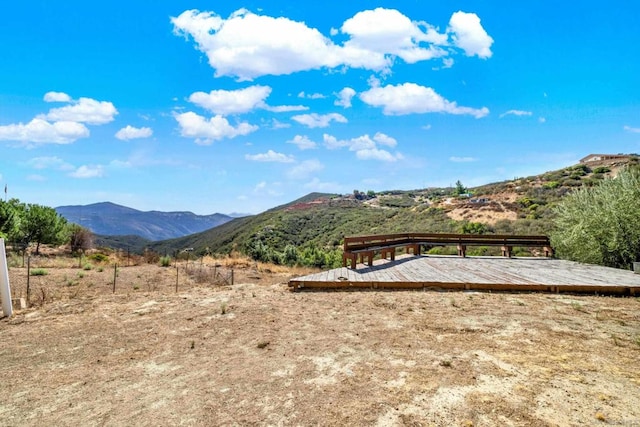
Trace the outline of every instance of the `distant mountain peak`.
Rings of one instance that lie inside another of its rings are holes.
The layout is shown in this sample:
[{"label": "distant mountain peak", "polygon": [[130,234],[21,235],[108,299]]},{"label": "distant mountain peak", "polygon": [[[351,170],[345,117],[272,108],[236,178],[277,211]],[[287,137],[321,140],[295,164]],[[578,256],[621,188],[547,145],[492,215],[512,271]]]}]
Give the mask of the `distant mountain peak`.
[{"label": "distant mountain peak", "polygon": [[146,239],[155,241],[175,238],[201,232],[215,227],[233,219],[233,217],[217,213],[209,215],[199,215],[186,211],[171,212],[153,211],[146,212],[113,203],[108,201],[84,205],[62,206],[55,208],[58,213],[70,222],[76,223],[91,230],[94,234],[113,236],[136,235]]}]

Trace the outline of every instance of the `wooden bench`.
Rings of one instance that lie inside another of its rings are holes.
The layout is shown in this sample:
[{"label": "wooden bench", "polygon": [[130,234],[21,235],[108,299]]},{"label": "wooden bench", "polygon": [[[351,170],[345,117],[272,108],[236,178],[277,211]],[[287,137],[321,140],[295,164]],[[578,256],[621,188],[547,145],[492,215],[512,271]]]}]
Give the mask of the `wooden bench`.
[{"label": "wooden bench", "polygon": [[344,237],[343,266],[347,266],[349,260],[351,268],[355,269],[358,262],[365,263],[372,267],[375,254],[379,253],[383,259],[389,258],[395,260],[396,249],[404,247],[407,253],[411,252],[415,255],[420,255],[422,246],[456,246],[459,256],[465,257],[467,246],[501,246],[502,256],[511,257],[513,247],[537,247],[542,248],[546,257],[553,256],[553,250],[548,237],[539,235],[502,235],[488,234],[484,235],[466,234],[428,233],[403,233],[399,234],[376,235]]}]

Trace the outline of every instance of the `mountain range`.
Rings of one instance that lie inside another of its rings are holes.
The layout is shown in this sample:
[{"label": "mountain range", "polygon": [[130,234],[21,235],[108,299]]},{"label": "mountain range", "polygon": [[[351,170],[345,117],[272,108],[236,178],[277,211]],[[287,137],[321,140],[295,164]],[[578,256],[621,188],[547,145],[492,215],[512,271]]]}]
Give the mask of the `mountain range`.
[{"label": "mountain range", "polygon": [[148,211],[141,211],[109,202],[103,202],[86,205],[62,206],[55,208],[56,212],[68,221],[80,225],[90,230],[97,235],[116,236],[135,235],[151,241],[171,239],[201,232],[218,226],[232,220],[232,216],[216,213],[209,215],[197,215],[191,212],[182,211],[174,212]]}]

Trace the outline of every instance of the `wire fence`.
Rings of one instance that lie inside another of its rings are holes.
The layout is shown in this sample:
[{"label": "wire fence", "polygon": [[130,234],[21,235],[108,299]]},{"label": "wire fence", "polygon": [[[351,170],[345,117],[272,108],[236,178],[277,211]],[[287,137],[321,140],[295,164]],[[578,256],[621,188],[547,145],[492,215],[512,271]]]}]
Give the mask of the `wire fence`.
[{"label": "wire fence", "polygon": [[197,284],[208,284],[222,286],[232,286],[234,283],[234,270],[220,265],[213,265],[213,266],[195,263],[190,265],[188,263],[185,267],[186,272]]},{"label": "wire fence", "polygon": [[113,257],[103,262],[83,258],[77,259],[59,257],[33,256],[22,257],[13,255],[8,260],[12,299],[25,299],[27,306],[37,305],[41,306],[54,300],[79,298],[110,294],[128,294],[142,292],[173,293],[187,290],[196,287],[211,287],[232,286],[234,282],[234,269],[219,264],[209,265],[200,260],[175,260],[164,266],[154,259],[155,263],[147,263],[144,257],[125,256],[121,257]]}]

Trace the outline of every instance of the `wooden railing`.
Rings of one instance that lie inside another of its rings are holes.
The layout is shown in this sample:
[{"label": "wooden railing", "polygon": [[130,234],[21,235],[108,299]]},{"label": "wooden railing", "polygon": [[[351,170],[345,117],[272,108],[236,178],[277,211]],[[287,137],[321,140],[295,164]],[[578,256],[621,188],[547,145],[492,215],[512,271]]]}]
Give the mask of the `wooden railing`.
[{"label": "wooden railing", "polygon": [[458,255],[464,257],[466,253],[467,246],[500,246],[502,250],[502,256],[511,257],[513,247],[535,247],[542,248],[546,257],[553,256],[553,251],[549,238],[542,235],[506,235],[486,234],[482,235],[468,234],[420,233],[403,233],[399,234],[360,236],[344,237],[343,266],[347,266],[347,260],[350,261],[351,268],[355,269],[358,261],[365,262],[365,258],[369,266],[373,266],[373,259],[376,253],[380,254],[382,258],[395,260],[396,248],[405,248],[407,253],[413,252],[414,255],[420,255],[422,246],[456,246],[458,250]]}]

